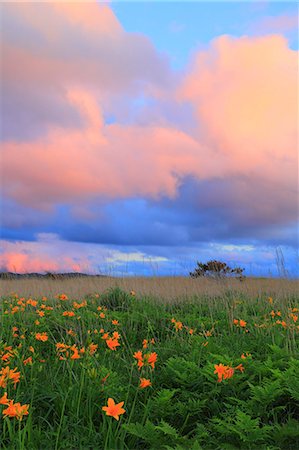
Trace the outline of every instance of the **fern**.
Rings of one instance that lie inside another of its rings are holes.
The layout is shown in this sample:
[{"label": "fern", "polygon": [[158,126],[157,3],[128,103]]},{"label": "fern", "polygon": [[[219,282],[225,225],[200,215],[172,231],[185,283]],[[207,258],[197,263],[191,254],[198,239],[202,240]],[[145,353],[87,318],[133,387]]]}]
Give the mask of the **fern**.
[{"label": "fern", "polygon": [[174,445],[183,443],[186,441],[181,437],[180,437],[177,430],[172,426],[163,420],[162,419],[158,425],[154,425],[151,421],[147,420],[144,426],[139,423],[131,424],[124,424],[123,428],[130,434],[137,437],[149,445],[151,449],[169,448],[169,443]]},{"label": "fern", "polygon": [[245,413],[237,409],[235,418],[232,421],[231,416],[226,419],[215,418],[210,421],[214,424],[214,429],[218,432],[224,437],[226,437],[227,441],[234,440],[245,448],[252,444],[257,445],[267,439],[271,427],[266,425],[260,428],[260,419],[258,418],[253,419],[250,415]]},{"label": "fern", "polygon": [[191,388],[196,388],[201,378],[201,371],[197,364],[192,361],[188,361],[181,357],[170,357],[166,363],[166,367],[164,368],[166,377],[170,379],[173,385],[181,386]]}]

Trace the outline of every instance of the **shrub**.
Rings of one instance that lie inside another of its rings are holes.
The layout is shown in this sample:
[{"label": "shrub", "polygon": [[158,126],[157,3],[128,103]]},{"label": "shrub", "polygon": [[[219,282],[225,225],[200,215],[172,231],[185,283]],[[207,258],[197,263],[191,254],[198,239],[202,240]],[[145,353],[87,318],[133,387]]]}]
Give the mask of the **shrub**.
[{"label": "shrub", "polygon": [[206,263],[197,262],[197,266],[194,271],[195,272],[190,272],[190,276],[193,278],[203,277],[222,278],[229,276],[236,276],[241,282],[245,277],[243,274],[244,268],[237,267],[233,269],[223,262],[215,260],[211,260]]}]

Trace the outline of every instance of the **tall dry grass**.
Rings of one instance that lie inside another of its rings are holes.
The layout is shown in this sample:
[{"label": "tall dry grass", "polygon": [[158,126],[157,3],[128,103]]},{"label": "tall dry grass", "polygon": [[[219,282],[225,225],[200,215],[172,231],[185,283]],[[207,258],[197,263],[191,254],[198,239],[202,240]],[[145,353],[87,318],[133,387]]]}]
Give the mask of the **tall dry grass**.
[{"label": "tall dry grass", "polygon": [[298,280],[282,279],[272,279],[248,278],[241,282],[236,279],[229,279],[215,280],[202,278],[198,279],[194,279],[186,277],[126,277],[122,278],[106,277],[90,277],[85,277],[58,279],[39,279],[41,278],[1,280],[0,291],[0,295],[4,296],[14,292],[26,297],[30,296],[35,297],[45,296],[52,297],[60,293],[64,293],[72,298],[80,299],[89,294],[96,293],[102,293],[110,288],[117,287],[129,292],[133,290],[137,296],[148,296],[167,301],[182,300],[196,296],[212,298],[224,296],[231,292],[235,295],[246,295],[252,298],[258,298],[266,295],[274,297],[281,300],[289,298],[299,297],[299,285]]}]

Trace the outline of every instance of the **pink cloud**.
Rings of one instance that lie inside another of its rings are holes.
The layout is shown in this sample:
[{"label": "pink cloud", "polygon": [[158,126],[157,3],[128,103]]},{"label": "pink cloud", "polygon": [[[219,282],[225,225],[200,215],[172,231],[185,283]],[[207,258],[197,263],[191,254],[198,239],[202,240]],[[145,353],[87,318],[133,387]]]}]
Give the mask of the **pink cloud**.
[{"label": "pink cloud", "polygon": [[67,201],[78,200],[98,195],[110,197],[123,197],[133,195],[158,196],[162,193],[171,196],[175,195],[179,177],[189,173],[197,162],[200,145],[189,136],[179,130],[169,128],[110,125],[104,125],[101,111],[92,95],[85,91],[76,91],[68,92],[68,99],[83,115],[86,126],[80,130],[70,131],[56,128],[41,139],[30,142],[8,142],[3,145],[3,172],[4,190],[8,196],[28,205],[44,207],[57,201]]},{"label": "pink cloud", "polygon": [[19,273],[42,272],[74,272],[93,273],[106,272],[119,267],[128,262],[137,263],[147,261],[150,263],[167,261],[167,258],[147,254],[137,251],[126,253],[96,244],[88,244],[61,240],[57,235],[50,233],[41,233],[36,236],[36,241],[13,241],[0,240],[0,271],[4,270]]},{"label": "pink cloud", "polygon": [[[281,196],[294,205],[297,185],[297,53],[287,47],[287,41],[279,35],[235,38],[225,36],[215,39],[207,49],[197,53],[187,69],[182,85],[172,89],[167,63],[156,51],[150,41],[142,35],[126,33],[109,7],[95,2],[84,4],[63,3],[39,4],[9,4],[4,7],[6,20],[22,19],[23,27],[18,36],[12,35],[9,27],[4,27],[3,70],[5,92],[13,92],[16,87],[24,86],[25,105],[36,110],[36,122],[41,114],[47,115],[49,100],[55,98],[53,109],[59,111],[60,105],[76,117],[81,117],[81,122],[65,128],[63,119],[50,124],[42,136],[24,140],[9,139],[3,144],[3,193],[23,204],[50,211],[56,203],[84,204],[86,200],[101,196],[113,198],[133,196],[157,197],[164,195],[174,198],[181,180],[189,175],[202,179],[245,177],[253,181],[260,179],[286,194]],[[139,92],[159,98],[171,96],[176,107],[180,109],[180,102],[191,104],[195,111],[196,131],[182,131],[179,126],[146,124],[106,124],[104,118],[107,113],[118,109],[118,96],[133,97]],[[35,106],[30,105],[30,92],[42,93]],[[242,198],[249,197],[250,186],[245,183]],[[76,213],[88,217],[88,212],[81,206]],[[19,103],[24,96],[16,98],[15,112],[17,116]],[[35,33],[28,39],[28,30]]]},{"label": "pink cloud", "polygon": [[181,179],[185,176],[192,175],[202,179],[217,177],[223,178],[243,175],[276,181],[284,189],[294,189],[297,179],[296,161],[297,111],[297,53],[288,48],[285,39],[279,36],[234,39],[224,36],[217,39],[207,51],[198,53],[177,95],[178,100],[192,102],[198,122],[198,132],[193,136],[173,127],[126,125],[115,124],[105,125],[101,106],[93,91],[85,88],[69,88],[64,97],[70,106],[81,114],[84,124],[82,128],[67,130],[57,127],[51,129],[47,135],[30,142],[6,142],[3,148],[4,186],[5,194],[25,204],[41,208],[60,202],[74,202],[97,196],[122,197],[138,195],[156,197],[162,194],[174,197]]},{"label": "pink cloud", "polygon": [[4,81],[9,85],[14,82],[24,81],[35,87],[53,87],[63,92],[63,88],[68,88],[72,85],[84,85],[93,86],[104,98],[107,93],[119,93],[123,90],[135,92],[140,82],[156,85],[169,82],[167,60],[158,53],[148,38],[141,34],[127,33],[123,28],[109,6],[98,2],[93,2],[69,3],[60,2],[44,3],[12,3],[3,5],[4,22],[2,52]]},{"label": "pink cloud", "polygon": [[3,118],[3,135],[10,138],[26,139],[44,134],[49,128],[57,125],[70,128],[80,125],[76,114],[71,107],[66,97],[69,90],[80,89],[92,90],[94,96],[104,109],[107,115],[118,115],[121,110],[127,111],[126,102],[137,95],[148,93],[158,93],[166,86],[172,84],[172,75],[167,57],[160,54],[146,36],[125,31],[109,6],[98,2],[75,3],[51,2],[29,3],[4,3],[2,10],[3,20],[1,50],[1,83],[3,95],[3,107],[6,113]]},{"label": "pink cloud", "polygon": [[86,255],[78,245],[74,248],[67,242],[59,240],[56,235],[50,234],[39,234],[35,242],[22,241],[12,242],[4,240],[0,241],[1,250],[0,255],[0,270],[5,270],[18,273],[39,272],[76,271],[85,271],[89,269],[89,263]]},{"label": "pink cloud", "polygon": [[225,36],[216,39],[207,51],[198,53],[190,67],[184,83],[179,93],[179,99],[192,102],[195,109],[199,126],[199,139],[214,150],[208,155],[215,160],[213,165],[207,164],[206,168],[210,176],[228,176],[236,174],[244,174],[277,180],[285,186],[294,186],[297,178],[296,160],[297,136],[297,77],[298,73],[297,52],[288,48],[286,39],[281,36],[274,35],[257,38],[242,37],[238,39]]}]

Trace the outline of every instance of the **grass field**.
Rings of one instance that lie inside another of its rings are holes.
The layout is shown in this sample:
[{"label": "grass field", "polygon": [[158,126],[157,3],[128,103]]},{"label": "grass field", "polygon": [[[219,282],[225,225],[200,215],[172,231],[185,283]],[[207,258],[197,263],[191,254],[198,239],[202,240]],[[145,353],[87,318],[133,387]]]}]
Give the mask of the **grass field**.
[{"label": "grass field", "polygon": [[299,449],[298,282],[288,280],[248,279],[241,283],[236,280],[211,281],[182,278],[143,278],[109,279],[84,278],[68,280],[6,280],[1,282],[0,403],[0,449],[220,449]]}]

